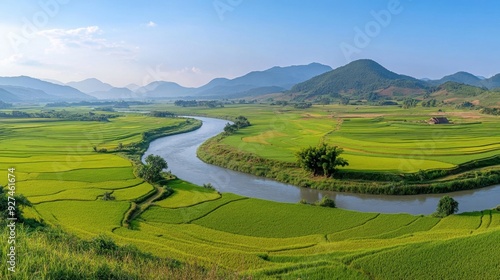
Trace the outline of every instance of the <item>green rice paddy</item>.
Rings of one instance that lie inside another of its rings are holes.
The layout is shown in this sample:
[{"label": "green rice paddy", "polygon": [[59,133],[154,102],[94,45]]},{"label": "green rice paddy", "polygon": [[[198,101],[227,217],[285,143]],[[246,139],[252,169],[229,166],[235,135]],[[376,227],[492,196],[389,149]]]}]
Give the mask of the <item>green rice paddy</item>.
[{"label": "green rice paddy", "polygon": [[[500,134],[496,133],[500,122],[497,116],[483,115],[476,111],[441,108],[422,108],[403,109],[399,107],[318,105],[306,110],[295,109],[290,107],[263,105],[228,105],[223,108],[214,109],[204,108],[189,108],[189,112],[185,108],[172,107],[172,111],[232,119],[241,114],[249,119],[252,125],[240,130],[233,135],[224,138],[220,143],[264,158],[288,162],[296,162],[295,153],[302,148],[319,144],[323,141],[343,148],[345,152],[342,156],[348,160],[350,164],[346,170],[389,172],[416,172],[420,170],[451,168],[459,164],[478,159],[494,156],[500,154]],[[427,120],[436,115],[445,116],[453,123],[444,125],[427,125]]]},{"label": "green rice paddy", "polygon": [[[37,216],[47,222],[86,239],[105,233],[121,245],[133,244],[142,250],[163,257],[236,271],[260,279],[427,279],[431,277],[443,279],[497,279],[500,230],[500,212],[493,210],[455,215],[443,219],[403,214],[364,213],[299,204],[286,204],[252,199],[226,193],[222,194],[178,180],[167,183],[175,191],[170,197],[156,202],[137,218],[134,230],[122,224],[133,200],[150,192],[153,187],[134,176],[133,168],[129,161],[114,153],[95,153],[91,147],[96,146],[113,150],[121,142],[125,145],[141,140],[142,132],[185,122],[181,119],[157,119],[132,114],[114,119],[108,123],[12,120],[0,123],[0,131],[9,131],[0,138],[0,145],[6,152],[0,158],[0,176],[4,177],[6,168],[16,167],[18,192],[27,196],[34,204],[33,210],[26,211],[30,217]],[[498,135],[491,131],[495,123],[491,118],[480,119],[484,127],[475,124],[465,125],[467,120],[457,118],[457,123],[464,122],[463,126],[439,128],[416,122],[432,111],[420,111],[405,117],[407,121],[400,121],[402,112],[389,108],[382,119],[353,117],[354,112],[335,112],[336,106],[316,107],[311,112],[270,110],[265,106],[256,106],[254,111],[244,113],[254,125],[224,140],[225,144],[284,161],[291,161],[293,152],[302,146],[315,145],[321,139],[345,144],[346,157],[361,156],[365,161],[384,158],[391,166],[379,170],[418,170],[418,166],[400,167],[399,153],[408,158],[418,145],[434,145],[431,153],[414,161],[422,160],[434,168],[452,166],[460,162],[497,152]],[[117,200],[105,202],[99,198],[105,192],[112,192]],[[228,108],[226,114],[242,112],[242,108]],[[371,123],[374,128],[365,134],[361,128]],[[351,168],[375,170],[374,164]],[[444,138],[425,138],[446,131]],[[477,137],[464,142],[468,132]],[[362,148],[355,145],[364,139],[368,140]],[[362,108],[367,115],[373,108]],[[420,129],[420,133],[411,133],[412,129]],[[377,143],[386,147],[376,150]],[[338,130],[339,118],[344,118]]]}]

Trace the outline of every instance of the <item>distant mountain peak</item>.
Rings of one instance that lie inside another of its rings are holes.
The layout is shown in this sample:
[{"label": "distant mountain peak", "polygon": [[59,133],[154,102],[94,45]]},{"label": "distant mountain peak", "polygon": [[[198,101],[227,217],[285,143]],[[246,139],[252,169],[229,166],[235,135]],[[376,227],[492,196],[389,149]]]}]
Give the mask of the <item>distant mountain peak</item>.
[{"label": "distant mountain peak", "polygon": [[0,85],[7,86],[11,86],[8,91],[13,95],[17,96],[20,102],[26,101],[30,102],[37,101],[64,101],[69,100],[73,101],[90,100],[94,99],[94,98],[72,87],[65,85],[60,85],[27,76],[19,76],[15,77],[0,77]]},{"label": "distant mountain peak", "polygon": [[95,78],[90,78],[80,81],[75,81],[67,83],[67,85],[77,89],[83,92],[88,93],[96,92],[107,91],[113,88],[114,87],[109,84],[105,83]]},{"label": "distant mountain peak", "polygon": [[336,95],[350,93],[363,94],[385,90],[391,87],[396,88],[401,88],[410,89],[414,92],[419,92],[426,88],[426,83],[411,77],[395,73],[387,69],[378,63],[370,59],[360,59],[313,78],[309,80],[294,86],[290,91],[296,93],[304,93],[309,96],[324,95]]}]

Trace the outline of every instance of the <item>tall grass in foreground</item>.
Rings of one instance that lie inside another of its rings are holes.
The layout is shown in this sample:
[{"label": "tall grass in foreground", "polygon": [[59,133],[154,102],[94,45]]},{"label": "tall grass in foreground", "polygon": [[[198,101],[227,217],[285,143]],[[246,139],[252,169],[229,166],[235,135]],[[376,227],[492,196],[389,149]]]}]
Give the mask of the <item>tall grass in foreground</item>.
[{"label": "tall grass in foreground", "polygon": [[0,236],[2,269],[0,271],[0,279],[69,279],[73,280],[84,279],[227,279],[242,279],[233,273],[221,270],[216,267],[206,268],[193,264],[181,263],[175,260],[161,258],[142,252],[134,246],[117,246],[111,238],[104,236],[99,236],[89,241],[80,239],[58,229],[44,228],[37,230],[30,230],[22,225],[18,225],[16,240],[16,267],[15,272],[9,272],[4,264],[8,248],[6,226],[1,221]]}]

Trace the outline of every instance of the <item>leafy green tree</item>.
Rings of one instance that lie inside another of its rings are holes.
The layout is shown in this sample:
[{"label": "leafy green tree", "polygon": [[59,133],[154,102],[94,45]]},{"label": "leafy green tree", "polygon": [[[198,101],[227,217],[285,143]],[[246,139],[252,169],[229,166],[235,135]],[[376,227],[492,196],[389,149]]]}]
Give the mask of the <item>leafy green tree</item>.
[{"label": "leafy green tree", "polygon": [[331,177],[337,171],[336,166],[341,166],[343,167],[348,165],[348,161],[338,156],[343,152],[343,149],[336,146],[331,146],[325,143],[323,143],[316,147],[309,147],[303,149],[297,153],[298,161],[299,165],[306,170],[312,172],[316,176],[323,176]]},{"label": "leafy green tree", "polygon": [[251,125],[247,118],[243,116],[238,116],[235,121],[235,125],[236,125],[238,129],[241,128],[247,127]]},{"label": "leafy green tree", "polygon": [[237,125],[235,124],[230,124],[228,122],[224,128],[224,133],[228,135],[235,133],[238,129]]},{"label": "leafy green tree", "polygon": [[412,108],[417,106],[417,105],[419,101],[415,99],[411,98],[405,98],[403,102],[403,108],[406,109]]},{"label": "leafy green tree", "polygon": [[438,204],[437,211],[437,215],[441,217],[449,216],[450,215],[457,212],[458,210],[458,202],[452,198],[448,196],[443,196],[440,200]]},{"label": "leafy green tree", "polygon": [[151,183],[159,181],[162,177],[161,174],[162,170],[167,168],[168,166],[166,161],[161,157],[157,155],[148,155],[145,160],[146,164],[141,166],[139,170],[139,176],[143,178],[146,181]]}]

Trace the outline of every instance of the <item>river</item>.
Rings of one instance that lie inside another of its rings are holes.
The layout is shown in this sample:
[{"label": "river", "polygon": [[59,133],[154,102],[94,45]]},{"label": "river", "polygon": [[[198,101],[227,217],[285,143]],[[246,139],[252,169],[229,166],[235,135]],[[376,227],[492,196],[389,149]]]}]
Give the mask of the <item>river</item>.
[{"label": "river", "polygon": [[[222,132],[227,121],[218,119],[201,117],[191,117],[203,121],[202,127],[197,130],[187,133],[164,137],[153,141],[150,145],[144,156],[151,154],[161,155],[167,162],[169,170],[181,179],[200,185],[210,183],[221,192],[230,192],[244,196],[280,202],[296,203],[302,199],[312,202],[319,200],[322,196],[326,195],[335,200],[337,207],[345,209],[367,212],[394,213],[430,214],[435,211],[439,200],[444,194],[400,196],[358,194],[324,191],[302,188],[231,170],[202,162],[196,155],[197,148],[206,140]],[[455,192],[448,194],[459,202],[459,212],[467,212],[487,209],[495,207],[500,204],[500,185],[474,190]]]}]

